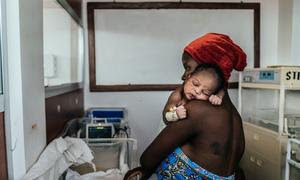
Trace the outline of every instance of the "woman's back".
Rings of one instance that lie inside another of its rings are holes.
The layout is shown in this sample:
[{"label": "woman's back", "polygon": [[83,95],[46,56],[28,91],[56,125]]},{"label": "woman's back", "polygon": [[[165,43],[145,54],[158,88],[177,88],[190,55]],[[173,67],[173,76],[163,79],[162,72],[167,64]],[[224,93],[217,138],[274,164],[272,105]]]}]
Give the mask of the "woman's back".
[{"label": "woman's back", "polygon": [[241,119],[238,113],[227,95],[224,99],[222,106],[214,106],[205,101],[193,101],[187,105],[188,113],[188,117],[187,121],[192,121],[197,120],[200,122],[194,127],[198,133],[183,145],[182,148],[183,152],[193,161],[205,169],[219,175],[224,176],[232,175],[235,170],[236,169],[244,151],[244,136]]}]

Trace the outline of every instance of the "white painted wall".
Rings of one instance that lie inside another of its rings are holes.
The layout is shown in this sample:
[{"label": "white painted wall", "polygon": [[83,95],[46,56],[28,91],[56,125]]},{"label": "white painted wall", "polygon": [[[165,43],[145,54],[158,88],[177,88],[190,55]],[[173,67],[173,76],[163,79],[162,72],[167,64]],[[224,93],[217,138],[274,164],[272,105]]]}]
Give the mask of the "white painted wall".
[{"label": "white painted wall", "polygon": [[279,10],[278,29],[278,62],[277,64],[287,65],[291,65],[292,63],[291,53],[292,41],[292,27],[293,5],[293,0],[283,1],[284,0],[279,0]]},{"label": "white painted wall", "polygon": [[[260,37],[260,47],[261,45],[260,53],[260,57],[261,67],[266,67],[267,65],[276,64],[278,63],[278,33],[279,5],[279,1],[285,1],[283,0],[244,0],[243,2],[248,3],[255,2],[259,2],[261,3],[260,10],[261,22],[260,29],[261,32]],[[182,1],[203,2],[241,2],[240,0],[207,0],[203,1],[199,0],[184,0]]]},{"label": "white painted wall", "polygon": [[[29,1],[20,1],[20,27],[21,31],[20,35],[21,49],[22,86],[23,100],[24,131],[25,145],[25,150],[26,170],[33,164],[36,159],[45,146],[46,142],[45,117],[45,92],[43,84],[43,35],[43,21],[42,14],[43,16],[42,2],[39,0],[31,0]],[[31,127],[36,124],[36,129]]]},{"label": "white painted wall", "polygon": [[[8,149],[8,157],[9,179],[19,179],[33,163],[37,158],[45,146],[46,142],[45,115],[45,98],[43,80],[43,38],[42,33],[43,29],[42,18],[42,1],[38,0],[29,0],[25,1],[13,0],[7,0],[6,5],[7,19],[6,17],[7,29],[6,29],[7,35],[6,39],[7,45],[7,51],[5,52],[7,57],[7,71],[5,84],[6,106],[5,113],[6,133]],[[32,128],[33,124],[37,127]]]},{"label": "white painted wall", "polygon": [[293,3],[293,8],[292,25],[293,23],[292,30],[292,61],[291,63],[296,65],[300,65],[300,32],[300,1],[298,0],[294,0]]}]

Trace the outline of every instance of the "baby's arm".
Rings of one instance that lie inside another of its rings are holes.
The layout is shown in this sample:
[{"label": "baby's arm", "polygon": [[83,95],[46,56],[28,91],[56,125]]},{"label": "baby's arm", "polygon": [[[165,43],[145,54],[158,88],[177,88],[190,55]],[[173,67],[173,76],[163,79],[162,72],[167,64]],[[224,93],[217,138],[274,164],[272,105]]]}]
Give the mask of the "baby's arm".
[{"label": "baby's arm", "polygon": [[[171,93],[171,94],[164,108],[163,113],[163,120],[165,124],[167,124],[172,121],[177,121],[175,120],[181,119],[186,117],[186,110],[183,105],[184,105],[182,99],[181,90],[182,92],[182,87],[180,87]],[[178,106],[179,105],[181,106]]]},{"label": "baby's arm", "polygon": [[222,89],[218,91],[217,94],[214,94],[209,97],[209,101],[214,105],[220,105],[222,102],[223,96],[224,98],[225,93],[224,89]]}]

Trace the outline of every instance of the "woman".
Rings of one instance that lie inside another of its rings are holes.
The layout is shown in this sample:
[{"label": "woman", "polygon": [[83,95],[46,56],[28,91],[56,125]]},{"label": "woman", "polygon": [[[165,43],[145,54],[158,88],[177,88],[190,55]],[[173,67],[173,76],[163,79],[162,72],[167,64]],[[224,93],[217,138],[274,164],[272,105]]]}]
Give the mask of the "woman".
[{"label": "woman", "polygon": [[[221,179],[235,179],[234,173],[238,168],[238,164],[244,151],[244,136],[241,119],[237,111],[231,101],[228,95],[227,88],[224,88],[223,103],[219,106],[213,106],[206,102],[193,102],[186,105],[189,117],[185,120],[172,123],[166,127],[143,153],[141,159],[141,166],[128,172],[124,179],[129,179],[136,175],[140,175],[143,179],[147,179],[155,170],[159,179],[210,179],[214,178]],[[216,64],[222,69],[225,79],[229,79],[232,69],[243,70],[246,65],[246,55],[241,48],[237,45],[226,35],[213,33],[209,33],[197,39],[191,43],[184,49],[183,58],[183,64],[185,68],[185,72],[182,78],[184,80],[195,69],[198,64],[205,63],[211,63]]]}]

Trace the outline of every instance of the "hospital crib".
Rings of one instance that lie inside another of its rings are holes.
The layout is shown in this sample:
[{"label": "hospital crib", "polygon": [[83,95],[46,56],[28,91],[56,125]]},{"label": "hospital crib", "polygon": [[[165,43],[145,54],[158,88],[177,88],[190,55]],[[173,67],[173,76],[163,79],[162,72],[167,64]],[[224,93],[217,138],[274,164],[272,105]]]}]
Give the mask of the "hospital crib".
[{"label": "hospital crib", "polygon": [[[124,169],[131,169],[138,166],[137,155],[137,143],[136,139],[130,137],[130,129],[127,122],[126,117],[126,112],[124,108],[91,108],[85,113],[84,117],[70,121],[65,128],[63,136],[67,136],[80,138],[86,142],[90,148],[94,153],[94,162],[96,166],[96,171],[106,171],[112,169],[119,169],[120,171],[124,171]],[[72,167],[71,169],[76,171],[81,174],[85,174],[92,171],[90,166],[82,165],[84,166]]]}]

